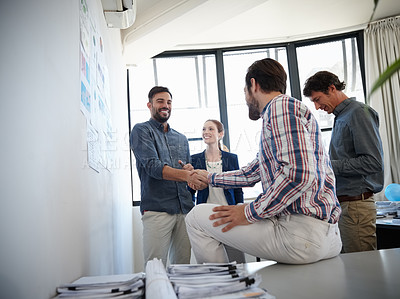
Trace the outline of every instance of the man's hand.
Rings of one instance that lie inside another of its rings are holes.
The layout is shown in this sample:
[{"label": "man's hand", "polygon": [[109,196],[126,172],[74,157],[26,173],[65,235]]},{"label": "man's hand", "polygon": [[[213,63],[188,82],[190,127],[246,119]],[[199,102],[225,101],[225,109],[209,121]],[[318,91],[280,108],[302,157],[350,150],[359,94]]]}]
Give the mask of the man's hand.
[{"label": "man's hand", "polygon": [[208,185],[208,179],[204,180],[204,177],[200,176],[197,172],[197,170],[194,170],[193,172],[192,170],[187,180],[188,186],[193,189],[196,190],[200,190],[205,189]]},{"label": "man's hand", "polygon": [[203,169],[197,169],[193,171],[198,175],[199,180],[203,181],[203,182],[208,184],[208,178],[209,172]]},{"label": "man's hand", "polygon": [[222,232],[226,232],[236,226],[241,225],[246,225],[250,224],[245,216],[244,209],[246,205],[245,204],[241,205],[236,205],[218,206],[212,209],[215,213],[210,215],[209,220],[218,220],[213,223],[214,228],[221,225],[228,224],[222,228]]},{"label": "man's hand", "polygon": [[182,169],[190,171],[194,170],[194,167],[189,163],[185,164],[180,160],[177,162],[181,165]]}]

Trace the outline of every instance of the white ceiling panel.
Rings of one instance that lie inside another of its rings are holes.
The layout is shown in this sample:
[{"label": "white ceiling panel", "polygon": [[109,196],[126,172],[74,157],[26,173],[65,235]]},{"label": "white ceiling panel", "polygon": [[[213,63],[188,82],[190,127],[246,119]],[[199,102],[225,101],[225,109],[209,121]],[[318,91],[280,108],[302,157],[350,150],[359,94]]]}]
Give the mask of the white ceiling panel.
[{"label": "white ceiling panel", "polygon": [[[373,11],[374,0],[137,0],[137,9],[136,20],[133,26],[122,31],[122,40],[124,48],[124,56],[127,64],[134,64],[168,50],[202,49],[282,42],[335,34],[366,28]],[[375,20],[400,14],[400,0],[380,0],[373,18]]]}]

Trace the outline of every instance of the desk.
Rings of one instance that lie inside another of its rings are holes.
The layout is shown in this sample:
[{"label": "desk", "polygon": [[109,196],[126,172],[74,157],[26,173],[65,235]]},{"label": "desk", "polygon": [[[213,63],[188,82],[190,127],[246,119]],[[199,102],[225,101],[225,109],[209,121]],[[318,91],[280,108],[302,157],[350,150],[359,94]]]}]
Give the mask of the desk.
[{"label": "desk", "polygon": [[262,269],[257,272],[263,277],[260,286],[264,288],[278,299],[311,299],[315,298],[332,299],[364,298],[363,299],[382,298],[386,299],[395,298],[400,298],[400,248],[363,252],[342,254],[334,258],[307,265],[296,265],[276,264]]},{"label": "desk", "polygon": [[396,220],[397,222],[393,224],[393,216],[386,216],[388,217],[377,219],[376,221],[376,225],[377,245],[378,249],[383,249],[396,248],[400,247],[400,223],[396,223],[400,221],[400,220]]}]

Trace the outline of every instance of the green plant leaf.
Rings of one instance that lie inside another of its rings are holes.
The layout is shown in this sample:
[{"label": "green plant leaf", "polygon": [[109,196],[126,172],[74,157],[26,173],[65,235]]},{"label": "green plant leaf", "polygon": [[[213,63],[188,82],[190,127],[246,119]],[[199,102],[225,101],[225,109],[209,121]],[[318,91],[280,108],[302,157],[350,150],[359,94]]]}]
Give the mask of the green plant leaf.
[{"label": "green plant leaf", "polygon": [[371,96],[373,92],[374,92],[379,88],[396,72],[400,70],[400,58],[399,58],[392,64],[381,74],[372,87],[370,93],[369,92],[369,97]]}]

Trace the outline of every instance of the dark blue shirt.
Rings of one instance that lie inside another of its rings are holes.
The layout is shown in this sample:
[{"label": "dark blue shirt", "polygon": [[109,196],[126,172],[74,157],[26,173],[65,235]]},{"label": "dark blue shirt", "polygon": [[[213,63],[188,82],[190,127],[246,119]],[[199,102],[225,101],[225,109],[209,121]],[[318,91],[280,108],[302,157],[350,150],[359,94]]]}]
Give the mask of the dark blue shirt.
[{"label": "dark blue shirt", "polygon": [[355,100],[355,98],[350,98],[345,100],[337,106],[333,112],[335,116],[335,120],[333,128],[329,152],[336,179],[336,188],[337,196],[356,196],[368,191],[376,193],[383,189],[383,153],[382,144],[379,132],[379,120],[378,113],[369,106]]},{"label": "dark blue shirt", "polygon": [[178,160],[182,160],[185,164],[190,162],[190,155],[188,142],[186,137],[182,134],[172,129],[168,126],[168,131],[164,133],[164,128],[162,124],[151,118],[149,121],[136,124],[132,130],[130,136],[130,146],[136,158],[136,165],[141,184],[141,201],[140,208],[142,215],[145,210],[170,213],[168,214],[188,213],[193,206],[191,195],[187,188],[187,182],[177,182],[163,179],[162,174],[163,167],[167,165],[171,167],[181,169]]}]

